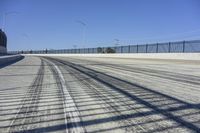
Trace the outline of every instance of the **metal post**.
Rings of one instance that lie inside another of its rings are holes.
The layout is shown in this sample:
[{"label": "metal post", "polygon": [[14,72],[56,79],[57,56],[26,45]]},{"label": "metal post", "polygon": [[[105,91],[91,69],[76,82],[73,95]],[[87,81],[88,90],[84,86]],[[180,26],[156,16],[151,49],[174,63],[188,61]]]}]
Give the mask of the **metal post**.
[{"label": "metal post", "polygon": [[146,44],[146,54],[148,51],[148,44]]},{"label": "metal post", "polygon": [[170,54],[171,50],[171,43],[169,41],[169,46],[168,51]]},{"label": "metal post", "polygon": [[156,49],[156,53],[158,53],[158,44],[157,42]]},{"label": "metal post", "polygon": [[139,47],[137,43],[137,54],[139,52],[138,49],[138,48]]},{"label": "metal post", "polygon": [[185,41],[183,41],[183,54],[185,51]]},{"label": "metal post", "polygon": [[128,53],[130,53],[130,44],[128,47]]}]

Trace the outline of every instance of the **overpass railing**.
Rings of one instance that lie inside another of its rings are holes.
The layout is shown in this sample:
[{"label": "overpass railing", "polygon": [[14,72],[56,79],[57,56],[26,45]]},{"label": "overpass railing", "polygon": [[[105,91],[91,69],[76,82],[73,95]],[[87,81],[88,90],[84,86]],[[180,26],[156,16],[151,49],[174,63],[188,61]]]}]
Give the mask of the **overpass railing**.
[{"label": "overpass railing", "polygon": [[179,41],[175,42],[157,43],[150,44],[136,45],[117,46],[113,47],[106,47],[88,48],[84,48],[68,49],[50,50],[47,49],[43,50],[36,50],[18,51],[11,51],[8,53],[15,54],[19,53],[28,54],[62,54],[70,53],[68,54],[74,53],[72,54],[79,53],[196,53],[200,52],[200,40],[193,40],[191,41]]}]

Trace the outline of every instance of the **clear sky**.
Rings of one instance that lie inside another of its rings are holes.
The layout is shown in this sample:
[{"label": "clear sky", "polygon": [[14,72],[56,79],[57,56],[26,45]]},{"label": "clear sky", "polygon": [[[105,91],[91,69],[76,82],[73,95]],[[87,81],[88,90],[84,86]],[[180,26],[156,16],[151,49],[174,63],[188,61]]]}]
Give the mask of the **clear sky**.
[{"label": "clear sky", "polygon": [[[5,18],[5,28],[8,38],[8,50],[14,50],[44,49],[46,48],[51,49],[72,48],[75,44],[78,47],[112,46],[116,43],[114,39],[118,39],[121,45],[138,44],[157,42],[200,39],[200,0],[0,0],[0,26],[2,29],[3,23],[3,18]],[[6,17],[2,16],[7,13]],[[82,21],[85,25],[81,24]]]}]

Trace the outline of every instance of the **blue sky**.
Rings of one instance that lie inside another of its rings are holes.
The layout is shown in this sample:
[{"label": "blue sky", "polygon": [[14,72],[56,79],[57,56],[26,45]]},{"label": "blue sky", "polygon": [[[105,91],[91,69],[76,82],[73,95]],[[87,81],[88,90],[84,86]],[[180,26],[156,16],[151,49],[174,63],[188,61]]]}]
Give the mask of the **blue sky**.
[{"label": "blue sky", "polygon": [[[44,48],[52,49],[71,48],[75,45],[78,47],[112,46],[116,43],[114,39],[118,39],[121,45],[138,44],[158,42],[164,42],[182,40],[187,40],[200,39],[200,0],[0,0],[0,26],[2,29],[3,23],[3,14],[7,13],[5,21],[5,28],[8,38],[8,50],[13,50],[46,49]],[[76,21],[84,22],[87,25],[85,26]],[[16,12],[14,13],[8,13],[10,12]]]}]

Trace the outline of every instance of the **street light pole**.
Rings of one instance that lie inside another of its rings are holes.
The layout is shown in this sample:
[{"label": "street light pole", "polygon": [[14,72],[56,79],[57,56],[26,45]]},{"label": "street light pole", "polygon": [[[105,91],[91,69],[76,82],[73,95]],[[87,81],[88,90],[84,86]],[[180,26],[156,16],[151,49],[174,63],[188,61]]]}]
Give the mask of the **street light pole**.
[{"label": "street light pole", "polygon": [[87,27],[86,23],[80,20],[77,20],[76,22],[83,26],[82,35],[82,44],[84,48],[86,46],[84,46],[86,42],[86,25]]}]

